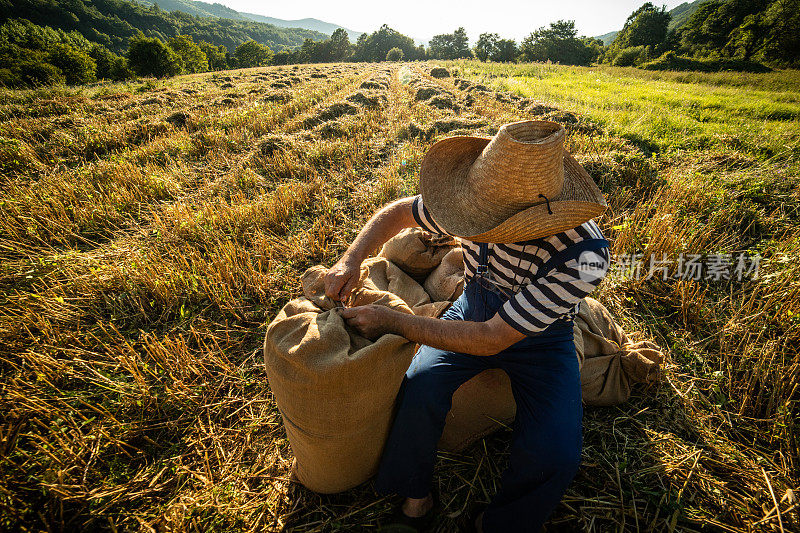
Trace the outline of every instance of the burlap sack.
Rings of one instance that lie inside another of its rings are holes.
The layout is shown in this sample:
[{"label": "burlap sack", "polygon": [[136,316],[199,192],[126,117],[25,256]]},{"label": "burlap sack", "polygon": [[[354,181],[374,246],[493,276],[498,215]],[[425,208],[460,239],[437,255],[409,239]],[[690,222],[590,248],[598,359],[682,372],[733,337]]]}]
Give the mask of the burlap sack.
[{"label": "burlap sack", "polygon": [[[581,302],[578,315],[575,319],[574,334],[577,355],[581,364],[581,379],[583,402],[588,405],[616,405],[628,399],[631,392],[631,384],[639,382],[650,382],[658,379],[660,366],[663,362],[663,355],[656,345],[648,341],[632,343],[604,306],[593,298],[586,298]],[[479,438],[488,434],[511,422],[515,415],[515,404],[508,376],[501,370],[485,371],[463,385],[455,392],[439,447],[449,451],[460,451]]]},{"label": "burlap sack", "polygon": [[490,369],[482,372],[460,386],[453,395],[451,408],[447,415],[444,430],[438,445],[439,449],[456,452],[461,451],[475,441],[511,423],[515,417],[516,407],[511,388],[510,379],[504,371],[499,369]]},{"label": "burlap sack", "polygon": [[[396,394],[415,351],[415,344],[395,335],[384,335],[374,342],[367,340],[348,327],[337,311],[332,310],[334,303],[323,294],[325,267],[313,267],[303,275],[302,281],[305,297],[290,301],[268,326],[263,352],[267,377],[285,426],[288,439],[295,457],[294,474],[301,483],[313,491],[324,493],[340,492],[364,482],[374,474],[388,433]],[[407,313],[416,312],[433,316],[439,315],[450,302],[432,303],[422,287],[385,259],[373,258],[363,264],[361,285],[352,295],[349,305],[379,304]]]},{"label": "burlap sack", "polygon": [[[391,296],[395,296],[416,315],[435,317],[440,315],[451,303],[447,301],[437,301],[433,302],[425,289],[394,264],[382,257],[367,259],[362,265],[359,288],[353,292],[346,303],[349,308],[372,303],[393,307]],[[325,267],[319,265],[306,270],[301,279],[304,295],[321,308],[330,309],[335,306],[334,302],[324,294],[324,277],[327,271]]]},{"label": "burlap sack", "polygon": [[454,248],[459,246],[458,242],[452,237],[443,235],[434,235],[418,228],[407,228],[385,243],[378,255],[387,259],[399,267],[406,273],[415,279],[421,281],[440,264],[444,256]]},{"label": "burlap sack", "polygon": [[464,272],[463,249],[459,247],[451,250],[442,258],[441,262],[431,273],[426,279],[424,283],[424,289],[430,296],[433,301],[454,301],[462,294],[464,285]]},{"label": "burlap sack", "polygon": [[575,320],[574,332],[576,349],[581,365],[581,380],[584,402],[589,405],[607,406],[622,403],[630,397],[632,383],[645,383],[657,380],[664,357],[658,346],[649,341],[631,342],[623,330],[615,321],[607,309],[595,299],[587,298],[581,302],[580,311]]}]

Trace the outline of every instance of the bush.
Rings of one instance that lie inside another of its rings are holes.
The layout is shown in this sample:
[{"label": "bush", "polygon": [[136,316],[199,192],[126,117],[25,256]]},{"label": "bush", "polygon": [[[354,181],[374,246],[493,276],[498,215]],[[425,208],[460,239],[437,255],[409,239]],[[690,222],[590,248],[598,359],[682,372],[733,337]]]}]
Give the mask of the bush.
[{"label": "bush", "polygon": [[209,70],[209,64],[208,59],[205,53],[193,40],[191,36],[185,35],[178,35],[168,41],[168,45],[180,58],[182,72],[189,73],[194,73],[205,72]]},{"label": "bush", "polygon": [[132,75],[127,68],[125,60],[100,44],[91,42],[77,32],[68,33],[48,27],[38,26],[26,20],[11,20],[0,26],[0,64],[6,65],[0,81],[3,85],[21,87],[33,85],[45,85],[65,82],[74,85],[92,82],[98,78],[108,78],[118,80],[126,79]]},{"label": "bush", "polygon": [[573,21],[561,20],[550,24],[549,28],[540,28],[525,38],[519,50],[522,61],[528,61],[541,62],[550,61],[562,64],[575,65],[589,65],[596,57],[595,49],[583,40],[577,38],[577,32]]},{"label": "bush", "polygon": [[652,61],[643,64],[639,67],[646,70],[694,71],[705,72],[734,71],[760,73],[771,72],[770,68],[760,63],[741,59],[722,59],[718,58],[700,59],[695,59],[678,55],[673,51],[669,51]]},{"label": "bush", "polygon": [[11,43],[0,43],[0,63],[9,68],[18,63],[24,61],[29,61],[35,58],[37,59],[43,57],[43,54],[39,52],[32,52],[32,51]]},{"label": "bush", "polygon": [[115,81],[120,81],[132,78],[134,77],[134,73],[128,66],[127,61],[124,57],[116,56],[108,72],[108,78]]},{"label": "bush", "polygon": [[89,54],[95,61],[97,65],[97,70],[96,75],[98,79],[107,79],[119,81],[131,78],[133,74],[128,67],[125,58],[118,56],[103,46],[98,44],[92,48]]},{"label": "bush", "polygon": [[19,83],[19,79],[15,74],[10,68],[0,68],[0,87],[4,87],[11,88],[17,87]]},{"label": "bush", "polygon": [[11,69],[16,81],[15,86],[19,87],[23,86],[34,87],[54,85],[65,83],[65,78],[60,69],[49,63],[38,61],[31,61],[29,62],[22,62],[15,65]]},{"label": "bush", "polygon": [[644,46],[637,46],[633,47],[628,47],[619,50],[613,58],[612,63],[613,66],[618,66],[623,67],[636,65],[646,60],[646,51]]},{"label": "bush", "polygon": [[39,26],[27,20],[21,19],[12,19],[5,22],[0,28],[0,42],[7,44],[12,44],[28,50],[47,51],[55,45],[65,45],[72,49],[87,53],[91,49],[92,43],[75,30],[68,33],[61,29],[55,29],[48,26]]},{"label": "bush", "polygon": [[277,65],[286,65],[290,64],[294,62],[294,57],[291,51],[283,50],[274,54],[272,61],[272,64]]},{"label": "bush", "polygon": [[181,59],[172,49],[156,38],[147,38],[140,32],[136,37],[131,39],[128,51],[128,65],[139,75],[144,76],[167,77],[181,73]]},{"label": "bush", "polygon": [[253,40],[238,45],[234,53],[236,60],[237,66],[242,67],[251,67],[264,66],[268,65],[273,55],[272,50],[268,47]]},{"label": "bush", "polygon": [[110,74],[114,61],[115,54],[114,54],[104,47],[100,45],[96,45],[91,50],[89,54],[96,63],[96,75],[98,79],[109,79],[111,78]]},{"label": "bush", "polygon": [[47,56],[47,62],[59,69],[64,76],[67,84],[76,85],[90,83],[96,81],[97,64],[94,59],[87,54],[63,44],[57,44],[52,47]]},{"label": "bush", "polygon": [[0,73],[0,84],[6,87],[13,88],[35,87],[65,83],[65,79],[60,69],[47,62],[47,55],[41,51],[28,49],[12,44],[5,43],[0,45],[0,64],[5,66]]},{"label": "bush", "polygon": [[399,47],[394,47],[387,52],[386,59],[388,61],[402,61],[404,57],[404,52]]},{"label": "bush", "polygon": [[221,45],[217,46],[205,41],[199,41],[198,45],[206,56],[208,61],[208,65],[211,70],[223,70],[228,68],[228,64],[226,59],[227,51],[226,47]]}]

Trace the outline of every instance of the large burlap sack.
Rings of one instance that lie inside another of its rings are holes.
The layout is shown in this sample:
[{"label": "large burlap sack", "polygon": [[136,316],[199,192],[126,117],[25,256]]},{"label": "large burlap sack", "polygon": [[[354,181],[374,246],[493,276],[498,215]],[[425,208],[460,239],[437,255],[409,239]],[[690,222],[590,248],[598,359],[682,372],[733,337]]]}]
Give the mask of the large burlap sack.
[{"label": "large burlap sack", "polygon": [[440,264],[436,267],[426,279],[424,283],[424,289],[430,296],[433,301],[454,301],[462,294],[465,280],[463,254],[463,249],[459,247],[449,251],[442,259]]},{"label": "large burlap sack", "polygon": [[[364,482],[374,474],[389,430],[396,394],[416,348],[414,343],[395,335],[384,335],[374,342],[367,340],[348,327],[338,312],[333,309],[334,303],[324,295],[324,267],[313,267],[302,276],[304,297],[290,301],[268,326],[264,347],[264,358],[267,377],[285,426],[289,442],[295,457],[294,474],[301,483],[312,490],[323,493],[340,492]],[[360,287],[350,297],[349,305],[384,305],[405,313],[416,312],[433,316],[439,315],[450,302],[432,303],[422,287],[384,258],[365,260]]]},{"label": "large burlap sack", "polygon": [[[441,315],[451,303],[447,301],[432,301],[425,289],[393,263],[381,257],[367,259],[362,265],[359,288],[353,292],[346,303],[347,307],[352,307],[370,304],[386,305],[392,308],[391,296],[395,296],[416,315],[434,317]],[[324,292],[324,277],[327,271],[325,267],[319,265],[306,270],[301,279],[304,295],[318,306],[327,309],[334,308],[335,304]]]},{"label": "large burlap sack", "polygon": [[459,247],[459,243],[452,237],[444,235],[434,235],[418,228],[407,228],[385,243],[378,255],[387,259],[416,280],[422,281],[440,264],[445,255],[453,249]]},{"label": "large burlap sack", "polygon": [[444,429],[438,445],[439,449],[457,452],[462,450],[480,438],[496,431],[512,422],[516,413],[516,405],[512,394],[510,380],[506,373],[499,369],[489,369],[480,373],[460,386],[453,395],[451,408],[447,415]]},{"label": "large burlap sack", "polygon": [[[650,382],[658,379],[660,366],[663,362],[663,353],[650,341],[631,342],[606,308],[596,300],[587,297],[581,303],[573,328],[577,355],[581,364],[581,379],[583,402],[588,405],[615,405],[629,399],[632,384]],[[494,369],[485,371],[463,385],[455,392],[439,447],[444,450],[459,451],[478,439],[510,423],[514,418],[516,409],[509,379],[503,371]]]}]

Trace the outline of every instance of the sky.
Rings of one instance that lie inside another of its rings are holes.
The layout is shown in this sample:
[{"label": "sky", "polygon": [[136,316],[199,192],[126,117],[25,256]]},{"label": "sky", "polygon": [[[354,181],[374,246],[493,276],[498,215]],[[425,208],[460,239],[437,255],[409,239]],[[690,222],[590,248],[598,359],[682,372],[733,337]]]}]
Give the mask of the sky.
[{"label": "sky", "polygon": [[[647,0],[480,0],[443,1],[425,0],[336,0],[305,0],[292,2],[268,0],[204,0],[210,2],[218,2],[236,10],[284,19],[316,18],[328,22],[341,25],[355,31],[372,32],[385,23],[394,29],[414,38],[427,40],[433,35],[451,32],[462,25],[467,30],[471,43],[475,42],[479,34],[485,32],[498,33],[505,38],[513,38],[520,41],[534,30],[560,19],[575,20],[579,35],[596,36],[621,28],[628,16]],[[664,3],[669,10],[686,0],[671,0]]]}]

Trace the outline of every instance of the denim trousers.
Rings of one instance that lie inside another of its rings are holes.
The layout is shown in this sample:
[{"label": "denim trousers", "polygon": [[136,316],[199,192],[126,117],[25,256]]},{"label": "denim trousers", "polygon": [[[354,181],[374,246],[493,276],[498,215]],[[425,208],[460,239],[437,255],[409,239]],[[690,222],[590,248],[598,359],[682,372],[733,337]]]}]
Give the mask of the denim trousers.
[{"label": "denim trousers", "polygon": [[[579,468],[582,443],[582,406],[579,368],[573,340],[572,320],[560,320],[538,335],[527,337],[493,356],[477,356],[422,346],[413,359],[399,391],[396,416],[382,457],[375,483],[377,492],[421,499],[430,493],[437,445],[442,433],[454,391],[465,382],[485,369],[500,368],[509,376],[517,410],[510,449],[509,465],[502,475],[500,488],[485,511],[482,524],[485,532],[537,532],[556,506]],[[476,276],[466,284],[464,291],[442,318],[450,320],[485,321],[492,317],[508,298],[483,278]]]}]

